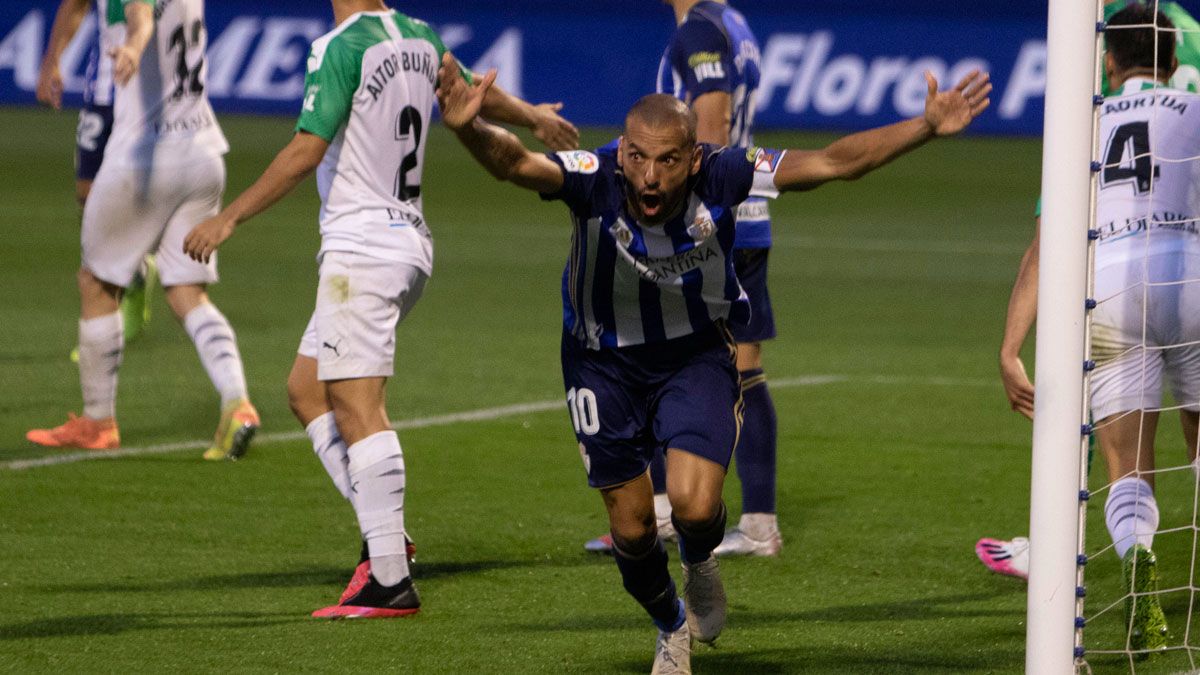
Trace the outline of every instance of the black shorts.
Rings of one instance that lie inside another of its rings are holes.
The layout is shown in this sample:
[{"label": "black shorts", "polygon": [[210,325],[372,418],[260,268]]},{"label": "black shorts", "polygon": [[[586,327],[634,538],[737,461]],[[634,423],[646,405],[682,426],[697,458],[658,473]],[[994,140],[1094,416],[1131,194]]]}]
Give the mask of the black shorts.
[{"label": "black shorts", "polygon": [[113,108],[109,106],[100,106],[88,104],[81,109],[77,128],[75,166],[76,180],[94,180],[103,160],[105,148],[111,134],[113,123]]},{"label": "black shorts", "polygon": [[735,346],[729,333],[715,323],[712,331],[653,344],[610,349],[590,350],[567,332],[562,339],[562,364],[568,408],[591,487],[602,488],[621,485],[645,473],[657,447],[674,448],[703,457],[727,468],[740,430],[742,405],[739,376],[735,366]]},{"label": "black shorts", "polygon": [[769,248],[734,249],[734,268],[740,283],[747,294],[751,308],[751,318],[747,325],[729,325],[730,330],[737,343],[755,343],[776,338],[776,328],[767,284]]}]

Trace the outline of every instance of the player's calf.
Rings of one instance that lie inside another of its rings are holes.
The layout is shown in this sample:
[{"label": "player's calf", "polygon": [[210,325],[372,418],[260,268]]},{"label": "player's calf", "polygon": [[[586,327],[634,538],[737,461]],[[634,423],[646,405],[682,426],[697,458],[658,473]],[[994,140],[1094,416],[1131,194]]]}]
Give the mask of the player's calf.
[{"label": "player's calf", "polygon": [[77,285],[80,293],[81,303],[81,318],[86,319],[108,315],[118,312],[122,290],[120,286],[101,280],[85,267],[81,267],[77,273]]},{"label": "player's calf", "polygon": [[678,630],[685,622],[685,612],[678,596],[676,586],[669,573],[667,552],[652,528],[646,536],[633,540],[614,538],[614,558],[621,574],[624,587],[629,594],[642,605],[660,631],[671,633]]},{"label": "player's calf", "polygon": [[[327,390],[317,377],[317,360],[313,357],[297,354],[287,380],[286,385],[289,407],[293,414],[305,428],[318,418],[330,412]],[[330,424],[334,422],[331,417]]]},{"label": "player's calf", "polygon": [[339,604],[314,612],[313,616],[321,618],[405,616],[416,612],[420,606],[409,568],[411,542],[405,536],[403,510],[405,486],[405,470],[401,448],[395,432],[390,430],[374,434],[350,446],[348,450],[350,479],[355,491],[354,507],[363,539],[365,560],[361,560]]},{"label": "player's calf", "polygon": [[384,386],[387,379],[381,377],[365,377],[332,381],[327,384],[328,399],[333,411],[338,431],[349,447],[374,434],[391,429],[384,404],[385,398]]}]

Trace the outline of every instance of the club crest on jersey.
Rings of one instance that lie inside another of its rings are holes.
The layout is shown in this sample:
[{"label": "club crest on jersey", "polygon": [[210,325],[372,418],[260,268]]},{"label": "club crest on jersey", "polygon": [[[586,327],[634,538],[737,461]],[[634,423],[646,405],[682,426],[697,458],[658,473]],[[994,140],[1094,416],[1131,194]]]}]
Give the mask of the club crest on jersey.
[{"label": "club crest on jersey", "polygon": [[593,153],[581,150],[573,151],[561,151],[556,153],[559,158],[562,162],[565,170],[572,173],[589,174],[595,174],[599,167],[599,158]]},{"label": "club crest on jersey", "polygon": [[693,222],[687,229],[687,233],[698,245],[712,236],[716,230],[716,226],[710,214],[705,210],[697,213]]},{"label": "club crest on jersey", "polygon": [[609,229],[610,233],[619,244],[624,248],[628,248],[633,240],[633,233],[623,219],[618,218]]}]

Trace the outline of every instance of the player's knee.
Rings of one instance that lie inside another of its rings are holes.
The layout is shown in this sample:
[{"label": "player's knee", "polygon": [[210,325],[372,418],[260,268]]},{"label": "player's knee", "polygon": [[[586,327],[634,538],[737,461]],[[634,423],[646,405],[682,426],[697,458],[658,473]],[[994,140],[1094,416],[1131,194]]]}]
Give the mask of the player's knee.
[{"label": "player's knee", "polygon": [[77,273],[77,283],[81,296],[85,298],[93,298],[105,296],[115,299],[119,297],[121,292],[121,288],[115,285],[104,281],[98,278],[94,275],[85,267],[80,267]]},{"label": "player's knee", "polygon": [[621,554],[628,558],[639,559],[650,553],[657,541],[657,533],[654,519],[651,515],[645,522],[624,524],[620,529],[614,522],[611,532],[614,546]]},{"label": "player's knee", "polygon": [[77,272],[76,278],[78,286],[81,292],[93,291],[98,288],[99,282],[90,271],[81,266]]},{"label": "player's knee", "polygon": [[616,545],[624,551],[636,557],[649,548],[657,538],[655,514],[651,505],[647,504],[645,508],[615,508],[610,504],[609,512],[610,530]]},{"label": "player's knee", "polygon": [[670,492],[670,498],[673,514],[676,519],[686,524],[693,525],[701,525],[710,521],[719,513],[722,501],[720,494],[693,486],[683,486]]},{"label": "player's knee", "polygon": [[327,408],[327,403],[324,397],[320,395],[320,388],[319,383],[310,382],[293,371],[289,376],[286,385],[289,406],[293,414],[305,427],[314,419],[324,413]]}]

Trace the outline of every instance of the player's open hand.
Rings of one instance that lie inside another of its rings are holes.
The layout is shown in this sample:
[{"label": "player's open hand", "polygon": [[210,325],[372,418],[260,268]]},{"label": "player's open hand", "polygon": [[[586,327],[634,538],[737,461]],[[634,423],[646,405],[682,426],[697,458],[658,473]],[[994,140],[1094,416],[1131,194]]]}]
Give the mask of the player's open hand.
[{"label": "player's open hand", "polygon": [[1001,354],[1000,365],[1001,375],[1006,394],[1012,409],[1032,420],[1034,412],[1034,386],[1028,377],[1024,365],[1019,356],[1014,355],[1010,356]]},{"label": "player's open hand", "polygon": [[491,70],[475,84],[469,84],[463,79],[458,62],[449,51],[443,57],[438,76],[439,80],[436,92],[443,122],[450,129],[459,130],[472,123],[479,114],[484,97],[496,78],[497,73],[495,69]]},{"label": "player's open hand", "polygon": [[36,97],[39,102],[56,110],[61,110],[63,92],[64,88],[60,70],[56,63],[43,62],[39,75],[36,87]]},{"label": "player's open hand", "polygon": [[184,240],[183,249],[188,256],[197,261],[207,263],[220,245],[232,235],[235,228],[234,220],[219,214],[194,227]]},{"label": "player's open hand", "polygon": [[534,106],[536,118],[532,131],[534,136],[552,151],[564,151],[578,149],[579,145],[579,132],[573,124],[558,114],[564,105],[560,103],[545,103]]},{"label": "player's open hand", "polygon": [[116,84],[124,87],[138,71],[140,56],[134,49],[126,45],[121,45],[110,50],[109,55],[113,60],[113,73]]},{"label": "player's open hand", "polygon": [[925,119],[936,136],[944,136],[956,134],[964,129],[991,104],[988,96],[992,89],[989,75],[976,69],[962,79],[952,90],[945,92],[938,92],[938,82],[930,72],[925,72],[928,88],[925,110]]}]

